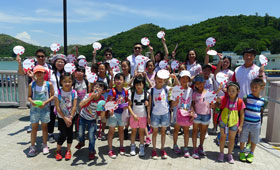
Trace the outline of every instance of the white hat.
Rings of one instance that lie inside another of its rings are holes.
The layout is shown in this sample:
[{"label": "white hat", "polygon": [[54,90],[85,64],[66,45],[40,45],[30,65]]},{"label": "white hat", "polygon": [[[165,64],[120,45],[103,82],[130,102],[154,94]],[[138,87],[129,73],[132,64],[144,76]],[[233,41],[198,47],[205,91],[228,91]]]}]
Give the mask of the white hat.
[{"label": "white hat", "polygon": [[157,77],[161,78],[162,79],[168,79],[170,75],[169,71],[165,70],[166,69],[162,69],[157,72]]},{"label": "white hat", "polygon": [[189,71],[185,70],[181,71],[179,75],[180,77],[187,76],[190,78],[191,78],[191,75]]},{"label": "white hat", "polygon": [[80,60],[78,59],[85,59],[87,58],[83,55],[81,55],[76,59]]}]

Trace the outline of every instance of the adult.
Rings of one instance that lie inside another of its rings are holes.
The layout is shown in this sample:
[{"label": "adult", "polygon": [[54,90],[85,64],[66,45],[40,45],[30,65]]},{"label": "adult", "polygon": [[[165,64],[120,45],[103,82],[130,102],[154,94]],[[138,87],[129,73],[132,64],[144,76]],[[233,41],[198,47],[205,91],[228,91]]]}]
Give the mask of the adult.
[{"label": "adult", "polygon": [[[142,44],[140,43],[135,43],[134,46],[133,50],[134,52],[133,54],[127,57],[127,59],[130,63],[131,71],[130,69],[130,73],[133,77],[134,75],[136,67],[137,69],[137,64],[135,58],[140,55],[141,56],[145,57],[142,54]],[[147,61],[145,58],[145,62]],[[146,63],[145,64],[146,66]]]},{"label": "adult", "polygon": [[[63,73],[64,71],[64,67],[67,62],[66,56],[62,54],[58,54],[54,56],[52,62],[53,63],[52,68],[51,74],[50,81],[53,85],[55,94],[57,94],[60,89],[60,85],[59,80],[60,82],[60,77]],[[48,124],[49,141],[50,143],[54,143],[55,141],[54,135],[53,135],[55,123],[56,115],[54,111],[54,101],[52,101],[51,104],[50,118],[50,122]]]},{"label": "adult", "polygon": [[155,65],[155,72],[159,71],[160,69],[159,65],[160,61],[164,60],[168,60],[168,56],[169,54],[168,49],[167,47],[165,38],[164,37],[160,40],[162,40],[163,48],[164,46],[165,56],[161,51],[157,51],[155,55],[154,54],[153,47],[151,46],[149,46],[149,49],[151,54],[151,58]]},{"label": "adult", "polygon": [[197,54],[195,50],[190,50],[187,55],[186,58],[185,65],[186,63],[186,69],[190,72],[191,76],[191,79],[195,78],[194,77],[202,72],[202,68],[200,64],[197,63]]},{"label": "adult", "polygon": [[236,68],[232,77],[232,81],[235,81],[239,83],[240,87],[240,91],[238,96],[239,98],[243,98],[244,96],[249,94],[251,93],[250,84],[253,79],[258,78],[256,77],[263,79],[265,82],[264,66],[261,66],[261,68],[254,64],[254,61],[256,56],[256,52],[255,50],[251,48],[248,48],[243,51],[243,57],[244,63],[243,65]]}]

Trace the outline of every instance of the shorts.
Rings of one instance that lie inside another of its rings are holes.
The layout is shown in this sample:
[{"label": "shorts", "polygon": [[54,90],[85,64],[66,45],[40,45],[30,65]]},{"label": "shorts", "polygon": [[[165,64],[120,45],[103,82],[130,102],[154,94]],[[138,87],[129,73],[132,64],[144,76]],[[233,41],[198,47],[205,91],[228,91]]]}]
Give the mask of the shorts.
[{"label": "shorts", "polygon": [[122,114],[118,113],[114,113],[111,117],[111,114],[107,121],[106,125],[110,127],[123,126],[125,126],[125,124],[122,120]]},{"label": "shorts", "polygon": [[197,116],[194,120],[194,123],[199,124],[205,125],[209,125],[210,123],[211,118],[211,114],[201,115],[203,114],[197,114]]},{"label": "shorts", "polygon": [[145,117],[138,117],[139,120],[138,121],[133,118],[135,117],[131,116],[130,117],[130,127],[133,128],[146,128],[147,124],[147,118]]},{"label": "shorts", "polygon": [[[238,126],[236,125],[229,127],[228,129],[232,131],[237,131],[238,130]],[[219,126],[221,128],[225,128],[226,126],[226,124],[222,121],[220,121]]]},{"label": "shorts", "polygon": [[[30,112],[30,122],[33,123],[39,123],[40,120],[41,122],[42,123],[49,123],[50,121],[50,113],[49,109],[44,109],[46,108],[41,109],[37,108],[33,108],[35,109],[31,109]],[[47,107],[49,107],[48,105]]]},{"label": "shorts", "polygon": [[171,114],[167,113],[163,115],[157,115],[151,114],[151,125],[153,128],[162,127],[168,127],[170,124],[170,115]]},{"label": "shorts", "polygon": [[257,144],[259,142],[259,138],[261,127],[261,123],[255,124],[251,124],[244,122],[241,133],[240,138],[240,142],[244,143],[248,141],[248,137],[250,133],[251,135],[251,142],[254,142],[252,143]]}]

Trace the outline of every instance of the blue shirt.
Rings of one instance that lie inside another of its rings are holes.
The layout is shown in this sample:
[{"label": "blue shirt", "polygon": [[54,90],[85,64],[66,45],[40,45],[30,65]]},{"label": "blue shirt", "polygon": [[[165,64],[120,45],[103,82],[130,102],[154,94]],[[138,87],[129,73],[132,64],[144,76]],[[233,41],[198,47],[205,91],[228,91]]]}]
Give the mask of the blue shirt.
[{"label": "blue shirt", "polygon": [[264,109],[265,103],[266,103],[264,98],[260,98],[256,97],[251,94],[250,93],[247,97],[245,112],[244,120],[246,123],[253,124],[257,124],[261,122],[261,111],[263,107]]}]

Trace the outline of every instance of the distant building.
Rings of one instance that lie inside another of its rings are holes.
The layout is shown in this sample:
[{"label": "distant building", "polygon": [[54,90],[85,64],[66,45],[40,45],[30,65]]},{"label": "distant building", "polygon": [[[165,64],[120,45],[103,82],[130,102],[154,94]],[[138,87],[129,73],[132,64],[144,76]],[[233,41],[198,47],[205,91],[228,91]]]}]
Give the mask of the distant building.
[{"label": "distant building", "polygon": [[[271,54],[271,52],[269,51],[262,51],[261,54],[267,57],[268,61],[268,63],[266,67],[265,65],[265,70],[280,70],[280,54]],[[259,55],[257,55],[255,61],[255,63],[259,66],[261,65],[259,59]]]},{"label": "distant building", "polygon": [[[223,56],[226,56],[231,58],[231,61],[232,69],[236,68],[236,67],[244,64],[243,56],[241,55],[239,55],[231,51],[226,51],[222,52]],[[219,61],[219,57],[218,56],[214,56],[213,59],[213,60],[212,64],[217,65]]]}]

